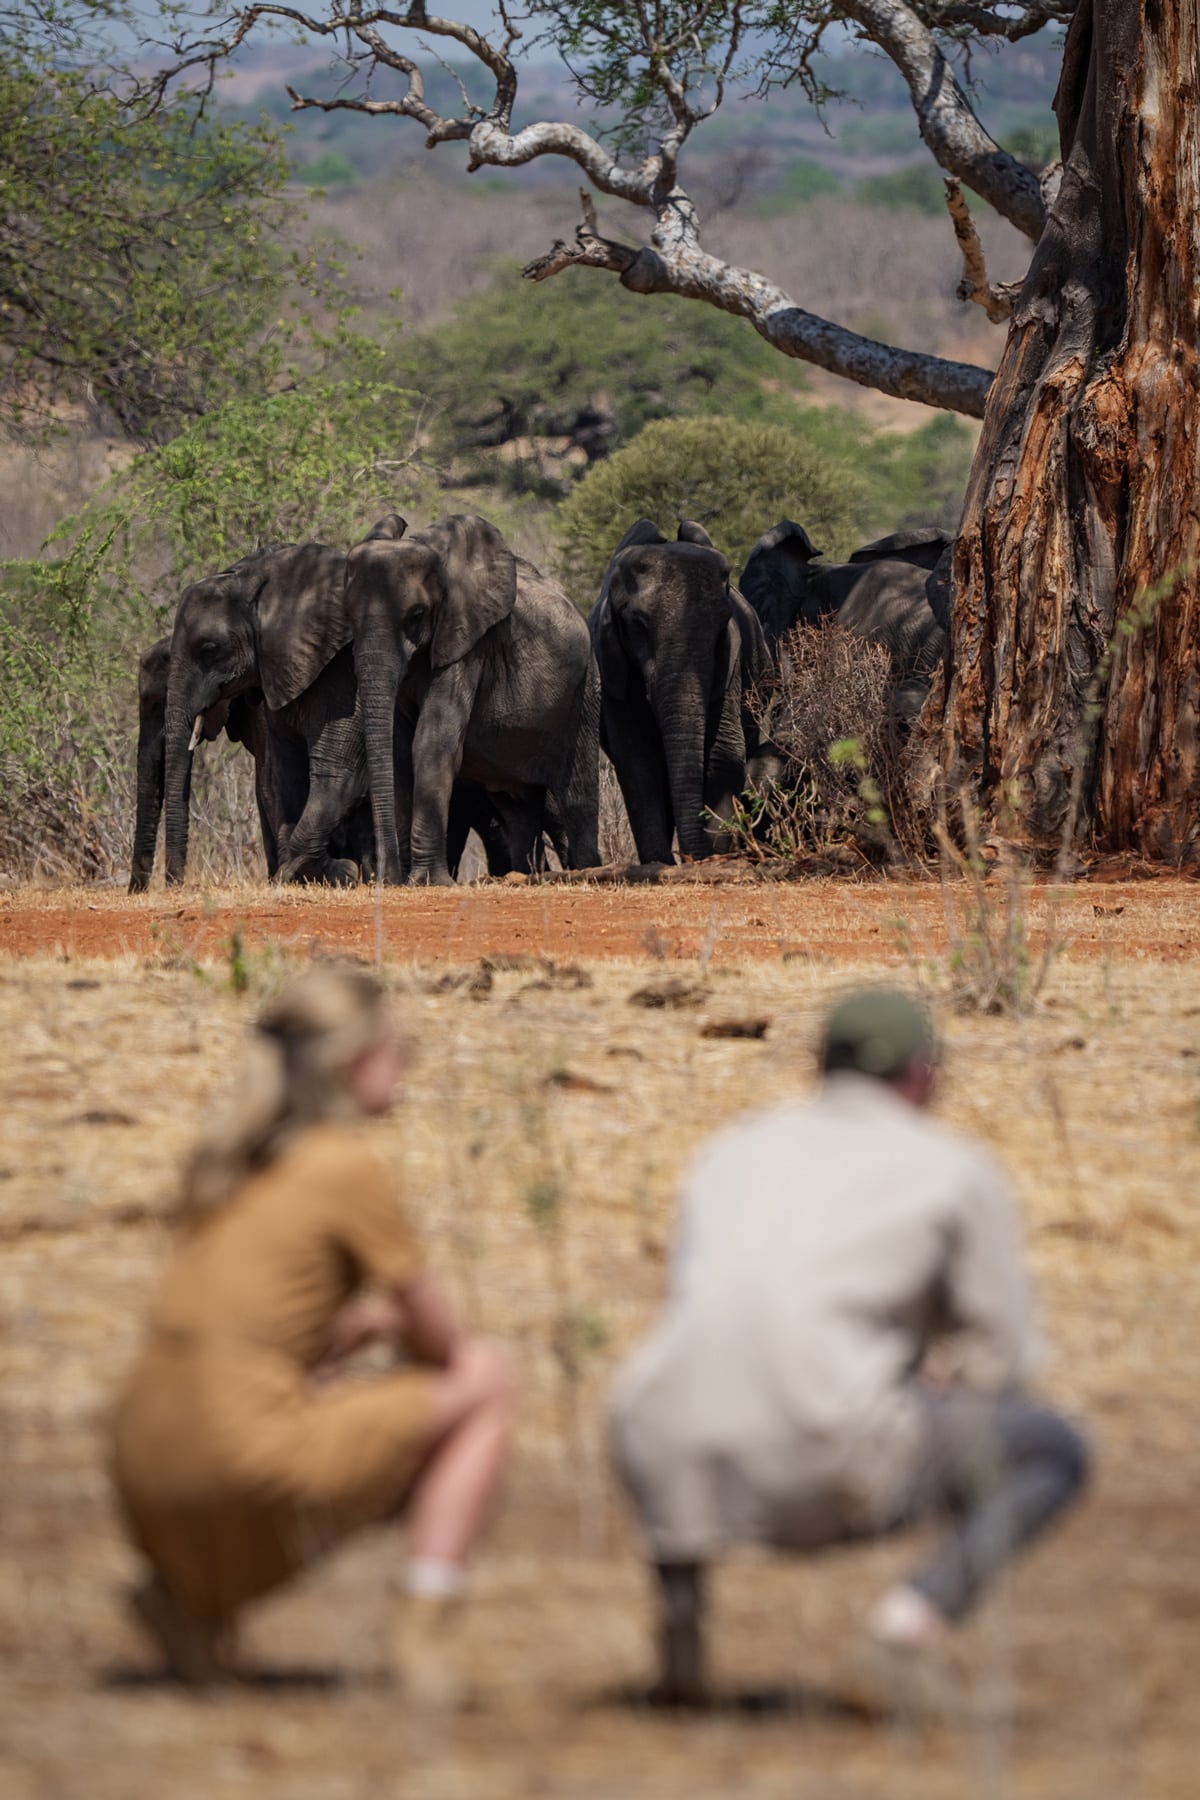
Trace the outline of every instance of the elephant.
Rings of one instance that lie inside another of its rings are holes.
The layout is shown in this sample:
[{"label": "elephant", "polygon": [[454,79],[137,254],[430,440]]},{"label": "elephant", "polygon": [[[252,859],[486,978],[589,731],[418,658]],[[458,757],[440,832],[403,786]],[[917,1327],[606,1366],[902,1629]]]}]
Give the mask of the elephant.
[{"label": "elephant", "polygon": [[562,589],[512,552],[494,526],[478,515],[454,515],[411,534],[398,514],[389,514],[348,554],[344,598],[361,698],[370,792],[381,878],[389,882],[449,884],[447,839],[455,778],[484,789],[503,826],[514,868],[524,871],[537,867],[548,796],[570,867],[590,867],[598,862],[598,760],[599,686],[584,620]]},{"label": "elephant", "polygon": [[273,783],[279,800],[278,875],[281,880],[313,878],[345,883],[360,878],[356,862],[330,854],[331,837],[365,791],[365,762],[353,660],[343,606],[345,555],[329,546],[311,543],[273,546],[250,555],[218,575],[191,584],[179,599],[171,641],[165,728],[165,799],[168,884],[182,881],[186,862],[190,757],[194,722],[213,708],[256,691],[261,693]]},{"label": "elephant", "polygon": [[[254,759],[256,799],[268,876],[278,871],[278,843],[302,813],[307,799],[307,778],[289,795],[280,765],[261,692],[251,688],[230,700],[219,701],[196,719],[188,746],[191,752],[202,742],[215,740],[223,731],[232,742],[241,743]],[[172,638],[167,635],[152,646],[140,657],[138,683],[139,711],[136,817],[129,892],[144,892],[150,883],[165,786],[165,724]],[[362,800],[333,834],[332,853],[360,865],[368,876],[373,868],[373,839],[369,809]],[[191,763],[189,758],[186,787],[190,795]],[[474,816],[464,823],[462,837],[475,821]]]},{"label": "elephant", "polygon": [[615,550],[588,624],[602,681],[601,741],[616,770],[641,862],[671,864],[673,836],[683,854],[698,859],[730,846],[730,837],[711,821],[728,819],[747,784],[766,777],[771,748],[763,742],[749,704],[750,692],[771,677],[771,661],[759,619],[730,580],[730,567],[701,526],[686,520],[670,542],[650,519],[640,519],[626,532]]},{"label": "elephant", "polygon": [[[905,533],[865,547],[845,564],[824,564],[803,527],[786,519],[764,534],[753,547],[741,576],[741,589],[759,618],[772,654],[781,636],[798,623],[814,624],[829,619],[856,635],[884,644],[891,653],[897,683],[927,685],[946,651],[946,631],[932,592],[948,546],[941,532],[937,534],[937,555],[930,560],[935,544],[930,534]],[[922,539],[904,546],[902,539]]]},{"label": "elephant", "polygon": [[907,562],[930,571],[934,570],[954,540],[938,527],[920,527],[895,532],[874,541],[853,551],[847,561],[853,564],[890,560]]}]

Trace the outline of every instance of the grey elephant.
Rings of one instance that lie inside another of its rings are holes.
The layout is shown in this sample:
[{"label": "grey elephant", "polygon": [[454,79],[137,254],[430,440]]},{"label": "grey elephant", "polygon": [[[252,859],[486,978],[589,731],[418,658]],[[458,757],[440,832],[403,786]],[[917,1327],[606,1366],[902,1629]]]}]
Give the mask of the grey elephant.
[{"label": "grey elephant", "polygon": [[172,634],[165,728],[166,869],[168,884],[182,880],[186,863],[191,745],[195,721],[214,707],[256,690],[262,693],[283,820],[277,843],[280,879],[358,880],[356,864],[330,854],[330,840],[366,787],[356,681],[342,602],[346,556],[328,545],[277,545],[249,556],[222,573],[190,585],[179,600]]},{"label": "grey elephant", "polygon": [[[786,519],[764,534],[753,547],[741,576],[741,588],[762,623],[772,654],[781,636],[798,624],[832,620],[853,634],[882,644],[890,651],[897,683],[927,685],[946,651],[945,619],[938,617],[930,587],[939,579],[933,565],[941,561],[947,540],[936,533],[937,557],[931,557],[935,541],[926,534],[898,534],[854,553],[850,562],[826,565],[802,526]],[[902,539],[914,537],[921,541],[905,545]]]},{"label": "grey elephant", "polygon": [[715,821],[727,820],[748,783],[764,778],[770,750],[760,737],[750,701],[752,692],[770,677],[771,663],[759,619],[730,581],[730,567],[701,526],[685,520],[674,542],[665,538],[652,520],[642,519],[629,528],[615,550],[588,624],[602,681],[601,741],[615,768],[641,862],[671,863],[674,836],[683,855],[700,858],[729,847],[731,840]]},{"label": "grey elephant", "polygon": [[[268,876],[274,877],[279,870],[279,843],[288,840],[308,801],[308,781],[293,754],[277,755],[278,739],[259,689],[249,689],[232,699],[222,699],[195,719],[188,752],[222,735],[243,746],[254,760],[256,800]],[[172,638],[166,635],[144,652],[139,661],[138,686],[139,716],[135,829],[129,892],[144,892],[150,884],[165,790],[166,711]],[[490,875],[504,875],[514,866],[504,827],[484,790],[468,783],[456,783],[452,800],[448,836],[448,866],[456,875],[471,829],[481,837]],[[330,835],[330,857],[356,865],[366,880],[375,873],[373,824],[363,776],[360,797]],[[189,798],[192,764],[189,756],[186,785]],[[360,744],[355,761],[366,766]]]},{"label": "grey elephant", "polygon": [[[268,875],[274,877],[279,867],[278,844],[289,834],[303,812],[308,796],[307,772],[302,779],[294,758],[275,756],[276,741],[260,690],[251,688],[231,699],[222,699],[196,718],[189,743],[189,753],[222,734],[244,747],[254,760],[256,802]],[[138,684],[139,721],[135,828],[129,892],[145,892],[151,879],[158,829],[164,802],[166,754],[166,713],[172,639],[167,635],[144,652],[139,661]],[[353,862],[368,878],[374,869],[373,838],[369,808],[361,799],[331,835],[331,856]],[[192,762],[189,755],[185,790],[190,798]],[[471,824],[481,823],[472,815],[463,822],[462,839]]]},{"label": "grey elephant", "polygon": [[503,825],[514,868],[537,867],[548,798],[569,866],[579,868],[598,863],[598,683],[584,620],[562,589],[512,552],[494,526],[477,515],[455,515],[411,534],[398,514],[385,517],[347,559],[345,599],[361,696],[370,792],[382,880],[444,885],[451,881],[447,845],[453,783],[459,777],[485,790]]}]

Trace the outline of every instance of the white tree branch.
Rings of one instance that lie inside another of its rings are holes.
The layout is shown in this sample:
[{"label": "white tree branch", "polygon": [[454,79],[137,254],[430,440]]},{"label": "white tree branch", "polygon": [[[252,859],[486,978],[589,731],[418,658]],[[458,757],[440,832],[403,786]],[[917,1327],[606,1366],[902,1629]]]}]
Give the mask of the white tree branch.
[{"label": "white tree branch", "polygon": [[[983,368],[897,348],[857,334],[803,309],[784,291],[755,272],[728,265],[703,251],[695,206],[676,178],[677,157],[688,134],[705,113],[693,109],[685,86],[656,51],[651,59],[670,117],[653,151],[635,166],[622,160],[588,131],[568,121],[542,121],[510,131],[518,79],[509,54],[516,32],[505,11],[506,44],[499,48],[470,26],[429,13],[421,0],[402,10],[330,0],[328,14],[316,18],[278,0],[260,0],[229,21],[226,35],[179,48],[174,68],[157,78],[161,88],[186,70],[205,65],[210,75],[262,17],[282,18],[317,37],[353,36],[372,60],[402,74],[407,86],[398,100],[343,96],[328,100],[288,90],[295,109],[345,110],[412,117],[424,127],[428,146],[455,139],[468,145],[468,169],[517,167],[549,154],[574,162],[597,192],[649,211],[655,217],[649,244],[639,249],[600,236],[590,195],[584,197],[584,216],[573,243],[560,242],[524,271],[533,280],[543,280],[572,265],[610,270],[633,293],[676,293],[744,318],[779,352],[892,396],[981,417],[992,375]],[[841,0],[845,11],[886,49],[885,31],[907,59],[906,73],[915,96],[922,69],[934,88],[921,123],[928,142],[964,164],[963,178],[982,192],[987,181],[1012,217],[1027,178],[1039,216],[1042,203],[1035,176],[995,147],[979,126],[925,26],[901,0]],[[495,88],[490,105],[468,105],[458,118],[441,117],[428,103],[420,66],[388,43],[383,28],[414,30],[460,43],[490,74]]]},{"label": "white tree branch", "polygon": [[932,32],[905,0],[840,0],[839,10],[857,23],[864,35],[886,52],[909,86],[922,138],[939,165],[985,199],[992,207],[1035,242],[1042,236],[1046,213],[1037,175],[996,144],[980,123]]},{"label": "white tree branch", "polygon": [[768,343],[785,355],[813,364],[858,384],[899,398],[974,417],[982,417],[993,374],[984,368],[901,349],[859,335],[803,309],[781,289],[758,274],[721,261],[701,250],[693,210],[687,196],[678,190],[646,247],[631,246],[600,236],[590,195],[581,193],[584,217],[571,244],[558,239],[548,254],[529,264],[523,272],[530,280],[541,281],[575,265],[615,272],[624,287],[639,294],[670,293],[697,300],[746,319]]}]

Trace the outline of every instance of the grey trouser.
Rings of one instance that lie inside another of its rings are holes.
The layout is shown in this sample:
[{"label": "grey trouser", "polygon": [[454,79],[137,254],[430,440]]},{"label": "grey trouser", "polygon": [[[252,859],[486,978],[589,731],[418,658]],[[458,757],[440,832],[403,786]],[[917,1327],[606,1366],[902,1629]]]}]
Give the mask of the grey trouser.
[{"label": "grey trouser", "polygon": [[922,1389],[926,1428],[925,1454],[894,1523],[894,1529],[931,1517],[949,1517],[950,1529],[909,1580],[948,1618],[958,1620],[969,1611],[984,1587],[1016,1552],[1034,1540],[1078,1494],[1087,1476],[1088,1454],[1082,1435],[1060,1415],[1015,1393],[989,1398],[961,1391]]},{"label": "grey trouser", "polygon": [[[932,1553],[909,1579],[948,1619],[959,1620],[969,1611],[985,1586],[1018,1551],[1035,1539],[1078,1494],[1087,1476],[1088,1452],[1080,1433],[1060,1415],[1016,1393],[990,1398],[959,1389],[943,1391],[920,1385],[925,1421],[924,1446],[919,1466],[893,1514],[871,1536],[885,1536],[930,1517],[949,1520],[949,1528]],[[702,1566],[698,1562],[659,1563],[664,1628],[669,1632],[698,1618],[702,1600]]]}]

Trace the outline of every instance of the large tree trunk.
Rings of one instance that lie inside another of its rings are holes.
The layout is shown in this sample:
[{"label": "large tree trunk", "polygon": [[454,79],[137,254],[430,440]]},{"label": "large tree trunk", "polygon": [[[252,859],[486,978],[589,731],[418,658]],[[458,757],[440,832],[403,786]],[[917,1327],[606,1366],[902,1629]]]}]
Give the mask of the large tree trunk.
[{"label": "large tree trunk", "polygon": [[953,640],[939,750],[951,791],[969,790],[1001,829],[1044,844],[1070,837],[1102,849],[1175,859],[1196,857],[1200,800],[1200,465],[1200,123],[1196,0],[1081,0],[1068,34],[1057,104],[1065,167],[1062,185],[1016,308],[1004,357],[992,388],[954,559]]}]

